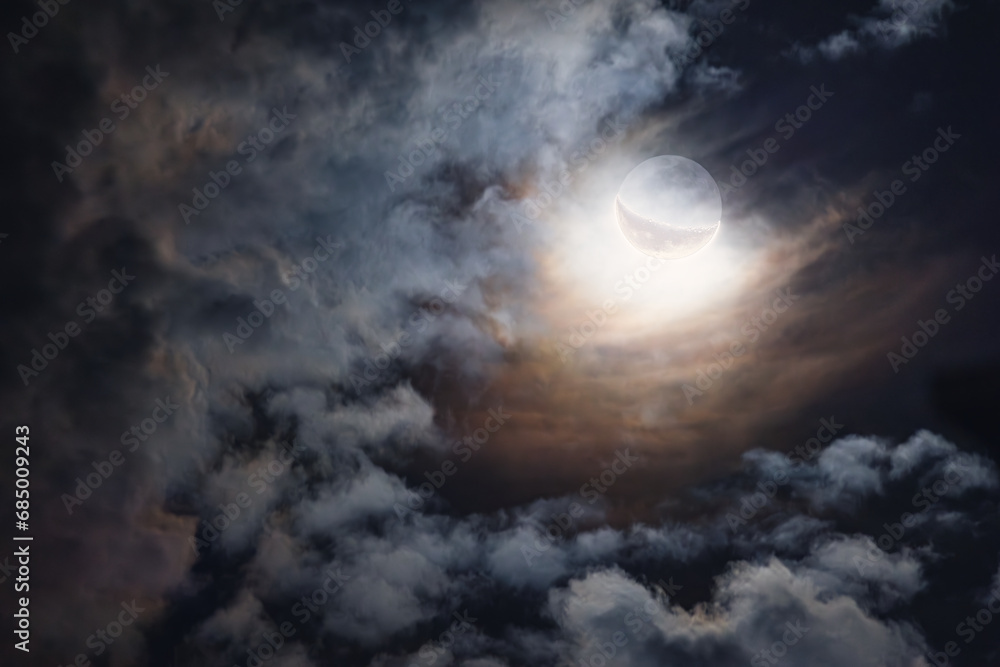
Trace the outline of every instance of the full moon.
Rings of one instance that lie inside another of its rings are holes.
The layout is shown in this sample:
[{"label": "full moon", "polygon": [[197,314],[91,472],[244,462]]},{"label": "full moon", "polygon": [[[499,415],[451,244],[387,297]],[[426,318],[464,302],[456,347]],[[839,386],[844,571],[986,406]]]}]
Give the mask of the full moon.
[{"label": "full moon", "polygon": [[719,188],[712,176],[698,163],[684,157],[671,155],[651,158],[636,166],[625,178],[616,196],[615,206],[618,223],[627,240],[642,253],[662,259],[677,259],[689,256],[704,248],[714,237],[720,228],[721,218],[721,196]]}]

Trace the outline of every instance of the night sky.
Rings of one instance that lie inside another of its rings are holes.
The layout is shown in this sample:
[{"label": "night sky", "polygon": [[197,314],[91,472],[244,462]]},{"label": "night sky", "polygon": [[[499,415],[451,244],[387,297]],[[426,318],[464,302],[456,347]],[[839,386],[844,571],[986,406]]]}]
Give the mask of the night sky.
[{"label": "night sky", "polygon": [[[4,222],[0,227],[2,416],[0,594],[3,664],[89,667],[491,667],[970,666],[1000,665],[1000,425],[1000,267],[997,1],[935,0],[812,2],[622,0],[287,2],[265,0],[43,1],[5,4],[2,120]],[[615,193],[634,166],[658,155],[680,155],[703,165],[721,190],[721,230],[706,248],[686,258],[655,263],[628,243],[615,217]],[[15,634],[22,597],[30,596],[30,642]],[[30,580],[18,586],[16,550],[30,544]],[[28,467],[29,495],[16,507],[17,467]],[[14,451],[28,431],[30,455]]]}]

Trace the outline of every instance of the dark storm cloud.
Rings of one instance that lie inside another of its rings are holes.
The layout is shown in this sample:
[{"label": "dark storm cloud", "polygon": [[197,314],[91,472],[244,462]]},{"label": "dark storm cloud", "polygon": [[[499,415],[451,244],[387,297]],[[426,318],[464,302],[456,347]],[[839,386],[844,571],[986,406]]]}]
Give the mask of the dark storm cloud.
[{"label": "dark storm cloud", "polygon": [[[908,604],[927,589],[926,569],[944,556],[935,549],[936,540],[955,536],[971,509],[987,496],[995,502],[998,481],[994,467],[927,432],[899,445],[854,437],[835,441],[812,462],[795,462],[781,455],[760,453],[742,481],[733,477],[712,491],[715,522],[617,530],[606,528],[544,530],[549,526],[566,527],[572,501],[538,504],[507,517],[453,519],[432,512],[410,513],[401,519],[381,506],[361,511],[383,528],[373,534],[339,531],[335,546],[313,563],[291,549],[306,537],[293,534],[309,526],[298,523],[292,534],[278,533],[264,541],[247,575],[255,593],[281,614],[336,572],[345,580],[322,607],[326,631],[393,656],[390,645],[412,646],[411,659],[434,654],[436,632],[426,633],[422,650],[404,628],[466,608],[483,623],[457,643],[450,635],[444,642],[455,656],[493,655],[517,663],[534,663],[553,653],[571,661],[613,651],[619,664],[660,664],[669,658],[743,664],[781,641],[788,623],[809,630],[786,649],[810,664],[909,664],[925,650],[927,640],[907,615]],[[537,609],[556,623],[541,649],[530,640],[531,608],[497,617],[483,601],[484,585],[494,598],[540,602],[546,591],[548,602]],[[508,626],[501,648],[489,640],[486,627],[502,628]],[[708,599],[689,596],[683,590],[711,582]],[[767,484],[786,470],[779,494],[768,495]],[[677,587],[669,601],[652,583]],[[246,602],[233,601],[234,607],[220,614],[231,618]],[[851,642],[843,642],[842,627],[854,627]],[[858,515],[868,515],[868,527],[853,525]],[[843,470],[859,481],[846,487]],[[729,496],[728,507],[718,508],[719,498]],[[934,483],[950,479],[945,489]],[[309,608],[299,604],[299,618]]]}]

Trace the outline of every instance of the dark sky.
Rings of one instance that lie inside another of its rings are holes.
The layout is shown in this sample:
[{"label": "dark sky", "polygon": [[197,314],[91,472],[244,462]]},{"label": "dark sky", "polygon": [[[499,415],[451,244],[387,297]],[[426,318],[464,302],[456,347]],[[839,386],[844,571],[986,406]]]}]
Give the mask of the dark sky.
[{"label": "dark sky", "polygon": [[[0,483],[9,535],[14,534],[15,426],[30,427],[30,654],[14,649],[15,575],[2,571],[3,655],[22,665],[482,667],[732,665],[884,666],[987,665],[1000,662],[993,608],[1000,612],[996,406],[1000,366],[997,204],[997,3],[920,0],[845,2],[409,2],[54,2],[4,6],[3,202],[2,428],[10,444]],[[703,165],[722,190],[721,232],[703,252],[653,270],[618,230],[613,204],[619,184],[635,165],[657,155],[681,155]]]}]

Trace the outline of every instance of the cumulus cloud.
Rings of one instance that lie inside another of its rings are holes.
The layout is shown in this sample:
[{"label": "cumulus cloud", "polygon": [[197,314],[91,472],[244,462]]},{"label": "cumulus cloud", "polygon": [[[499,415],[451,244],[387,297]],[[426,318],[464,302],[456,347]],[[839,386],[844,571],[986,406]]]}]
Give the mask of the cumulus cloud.
[{"label": "cumulus cloud", "polygon": [[[557,628],[543,631],[548,648],[542,653],[528,640],[506,648],[508,659],[533,662],[554,651],[572,663],[606,654],[609,664],[652,665],[678,659],[697,664],[741,664],[785,651],[810,664],[917,664],[928,644],[920,629],[908,619],[907,606],[927,589],[926,569],[940,558],[931,535],[949,528],[925,522],[928,533],[897,535],[878,526],[869,533],[848,528],[843,517],[885,504],[887,493],[907,499],[912,488],[923,483],[925,470],[945,469],[961,460],[983,482],[965,486],[923,511],[933,515],[962,514],[961,496],[975,489],[996,492],[997,475],[992,465],[925,431],[901,444],[852,436],[835,441],[812,460],[792,462],[785,454],[748,454],[745,471],[729,479],[733,511],[739,507],[741,486],[750,494],[779,470],[787,473],[786,492],[773,497],[769,511],[784,518],[777,524],[756,518],[736,532],[720,516],[716,524],[672,522],[620,531],[609,527],[544,529],[564,504],[535,504],[520,515],[450,517],[432,510],[395,517],[386,506],[397,487],[361,471],[349,487],[365,498],[382,489],[382,502],[346,501],[341,507],[319,512],[315,501],[301,504],[299,519],[277,520],[295,532],[261,536],[247,600],[261,594],[281,609],[304,592],[320,586],[332,566],[348,577],[320,612],[325,632],[365,647],[407,646],[416,626],[445,627],[456,612],[471,608],[475,614],[490,614],[480,598],[485,591],[526,604],[522,623],[540,615],[553,619]],[[493,644],[505,631],[479,624],[461,641],[445,638],[448,659],[498,660]],[[227,632],[232,641],[243,641],[260,604],[244,602],[207,620],[198,634]],[[708,559],[724,564],[701,594],[683,592],[705,577],[698,564]],[[857,484],[830,473],[834,462],[853,473]],[[670,574],[654,579],[648,568],[669,562]],[[440,641],[425,645],[424,655],[445,655]],[[355,527],[350,533],[335,530],[348,514]],[[334,522],[324,539],[315,520]],[[391,664],[389,652],[370,664]],[[843,641],[844,628],[850,628],[851,642]],[[821,520],[808,515],[815,510],[828,518]]]}]

